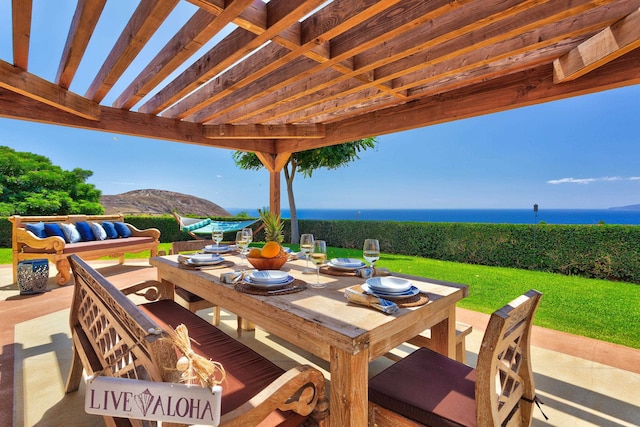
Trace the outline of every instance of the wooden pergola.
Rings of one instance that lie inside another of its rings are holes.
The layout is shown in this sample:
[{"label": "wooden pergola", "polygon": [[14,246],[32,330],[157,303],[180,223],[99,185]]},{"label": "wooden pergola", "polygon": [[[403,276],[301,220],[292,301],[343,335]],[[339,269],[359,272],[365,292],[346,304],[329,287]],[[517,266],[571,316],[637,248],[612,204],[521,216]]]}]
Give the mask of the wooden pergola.
[{"label": "wooden pergola", "polygon": [[[280,211],[280,173],[289,156],[295,152],[614,88],[640,83],[640,0],[329,0],[189,0],[195,13],[132,79],[110,106],[102,101],[181,0],[141,0],[120,35],[84,94],[69,91],[99,21],[107,0],[78,0],[55,79],[50,81],[29,71],[30,37],[32,30],[32,0],[12,0],[13,64],[0,60],[0,117],[11,118],[256,153],[270,173],[270,209]],[[225,35],[202,55],[199,48],[221,33]],[[61,31],[55,22],[38,31]],[[164,82],[175,70],[183,70],[168,82]]]}]

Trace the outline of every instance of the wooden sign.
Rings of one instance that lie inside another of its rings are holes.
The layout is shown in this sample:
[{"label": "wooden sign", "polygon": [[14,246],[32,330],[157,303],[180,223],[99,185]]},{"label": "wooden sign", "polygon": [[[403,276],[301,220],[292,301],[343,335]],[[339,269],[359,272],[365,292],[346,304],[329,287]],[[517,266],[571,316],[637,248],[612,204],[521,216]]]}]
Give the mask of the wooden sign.
[{"label": "wooden sign", "polygon": [[211,389],[198,386],[176,383],[168,383],[100,376],[88,382],[85,398],[85,411],[90,414],[105,415],[116,417],[161,421],[166,421],[187,424],[200,424],[216,426],[220,423],[220,408],[222,389],[219,385]]}]

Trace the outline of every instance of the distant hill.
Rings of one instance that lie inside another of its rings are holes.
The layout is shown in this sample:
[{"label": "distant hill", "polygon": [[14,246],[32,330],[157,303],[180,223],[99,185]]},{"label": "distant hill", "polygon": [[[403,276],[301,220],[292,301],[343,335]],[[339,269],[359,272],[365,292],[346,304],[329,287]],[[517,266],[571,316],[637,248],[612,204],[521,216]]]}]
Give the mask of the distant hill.
[{"label": "distant hill", "polygon": [[175,211],[182,215],[192,215],[202,217],[221,217],[232,216],[230,213],[218,205],[210,201],[190,195],[168,191],[152,189],[145,189],[141,190],[136,190],[116,195],[105,195],[101,197],[101,204],[105,209],[105,214],[115,214],[119,213],[128,214],[170,214]]},{"label": "distant hill", "polygon": [[634,204],[636,205],[632,205],[617,207],[612,207],[609,209],[616,210],[640,210],[640,204]]}]

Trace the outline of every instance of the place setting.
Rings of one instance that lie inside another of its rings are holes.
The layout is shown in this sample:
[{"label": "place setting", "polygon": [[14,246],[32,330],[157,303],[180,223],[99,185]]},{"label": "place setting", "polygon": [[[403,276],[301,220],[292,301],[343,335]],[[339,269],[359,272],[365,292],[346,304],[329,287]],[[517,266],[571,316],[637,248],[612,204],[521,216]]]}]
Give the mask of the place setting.
[{"label": "place setting", "polygon": [[392,314],[396,313],[399,307],[412,307],[424,305],[429,301],[429,297],[418,289],[411,281],[406,279],[392,276],[385,277],[375,277],[367,279],[365,283],[347,288],[345,292],[345,296],[351,303],[369,306],[375,308],[388,314]]},{"label": "place setting", "polygon": [[195,253],[193,254],[182,254],[178,255],[178,263],[181,268],[194,269],[214,269],[230,267],[235,264],[231,261],[227,260],[219,254],[203,253]]},{"label": "place setting", "polygon": [[279,270],[256,270],[242,274],[242,279],[233,285],[237,291],[257,295],[279,295],[299,292],[307,288],[307,283],[300,279],[296,279],[285,271]]},{"label": "place setting", "polygon": [[363,258],[370,264],[367,268],[367,264],[358,258],[350,258],[346,257],[338,258],[333,258],[320,268],[320,272],[330,275],[339,276],[358,276],[366,278],[377,276],[386,276],[390,274],[387,269],[375,268],[375,262],[379,260],[380,254],[379,243],[377,239],[366,239],[363,246]]}]

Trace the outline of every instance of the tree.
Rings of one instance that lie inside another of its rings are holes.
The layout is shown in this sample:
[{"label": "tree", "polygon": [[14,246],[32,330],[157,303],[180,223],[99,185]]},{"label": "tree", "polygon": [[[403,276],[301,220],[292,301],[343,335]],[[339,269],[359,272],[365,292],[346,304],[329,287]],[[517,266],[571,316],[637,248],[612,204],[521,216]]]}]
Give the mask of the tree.
[{"label": "tree", "polygon": [[101,191],[96,189],[94,185],[85,182],[94,172],[77,168],[71,171],[66,171],[52,163],[47,157],[27,152],[18,152],[6,146],[0,146],[0,215],[7,216],[16,214],[21,215],[56,215],[79,214],[104,214],[104,209],[100,203]]},{"label": "tree", "polygon": [[[335,169],[346,165],[354,160],[359,159],[359,152],[369,148],[375,148],[377,142],[375,138],[367,138],[346,143],[293,153],[285,164],[283,171],[286,181],[291,220],[291,243],[297,244],[299,239],[297,212],[293,189],[293,184],[296,173],[300,172],[304,177],[312,177],[313,171],[320,168]],[[258,170],[264,167],[255,153],[237,151],[232,154],[236,165],[243,169],[250,170]]]}]

